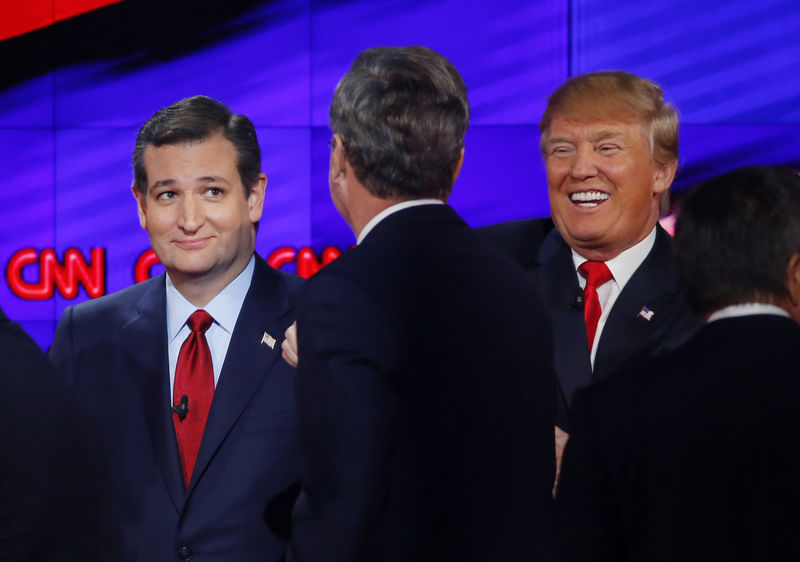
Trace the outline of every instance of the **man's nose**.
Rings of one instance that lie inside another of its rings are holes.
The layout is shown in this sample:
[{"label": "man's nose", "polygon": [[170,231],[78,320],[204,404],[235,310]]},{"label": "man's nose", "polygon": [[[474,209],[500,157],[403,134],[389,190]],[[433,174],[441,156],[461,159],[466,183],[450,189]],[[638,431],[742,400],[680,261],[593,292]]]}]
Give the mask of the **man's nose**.
[{"label": "man's nose", "polygon": [[576,151],[574,160],[570,172],[574,179],[581,180],[592,177],[597,176],[597,171],[595,159],[597,156],[591,147],[587,147],[579,146]]},{"label": "man's nose", "polygon": [[202,204],[196,200],[193,196],[189,195],[182,200],[179,213],[178,222],[178,226],[183,230],[190,233],[196,232],[202,225],[204,221],[204,214]]}]

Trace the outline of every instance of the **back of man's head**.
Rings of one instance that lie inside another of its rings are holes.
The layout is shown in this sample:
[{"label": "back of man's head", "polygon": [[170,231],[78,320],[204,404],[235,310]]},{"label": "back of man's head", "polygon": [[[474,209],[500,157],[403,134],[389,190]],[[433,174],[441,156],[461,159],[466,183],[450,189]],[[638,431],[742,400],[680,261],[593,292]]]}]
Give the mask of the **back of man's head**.
[{"label": "back of man's head", "polygon": [[748,302],[761,302],[781,305],[789,296],[787,285],[787,267],[791,258],[800,252],[800,177],[793,171],[775,167],[755,166],[738,169],[713,178],[701,184],[690,193],[686,200],[676,225],[676,261],[683,289],[692,308],[699,314],[707,314],[730,305]]},{"label": "back of man's head", "polygon": [[147,146],[177,145],[182,143],[201,142],[217,134],[221,135],[233,144],[237,158],[237,166],[244,190],[244,195],[248,196],[261,171],[261,154],[254,126],[247,116],[235,114],[222,102],[203,95],[197,95],[186,98],[159,110],[143,125],[138,134],[133,156],[134,183],[140,194],[145,195],[147,190],[147,175],[144,163],[144,153]]},{"label": "back of man's head", "polygon": [[459,73],[444,57],[424,46],[406,47],[380,47],[363,51],[337,86],[330,109],[330,128],[342,138],[345,156],[359,180],[372,195],[385,199],[447,198],[450,192],[469,120],[469,109],[465,85]]}]

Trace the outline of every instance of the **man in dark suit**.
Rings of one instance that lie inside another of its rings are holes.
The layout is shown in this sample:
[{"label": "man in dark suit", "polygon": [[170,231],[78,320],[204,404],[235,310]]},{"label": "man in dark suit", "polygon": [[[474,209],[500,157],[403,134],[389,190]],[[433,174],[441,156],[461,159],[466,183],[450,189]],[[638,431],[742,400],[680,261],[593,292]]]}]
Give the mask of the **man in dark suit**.
[{"label": "man in dark suit", "polygon": [[424,47],[370,49],[361,53],[336,88],[330,113],[333,135],[329,177],[333,202],[357,237],[357,246],[321,270],[308,284],[298,304],[297,328],[300,357],[296,385],[303,489],[295,509],[289,559],[297,562],[549,560],[550,492],[554,470],[552,435],[555,387],[550,330],[544,309],[537,298],[530,298],[529,280],[513,263],[468,227],[445,202],[460,168],[469,114],[465,86],[456,69],[440,55]]},{"label": "man in dark suit", "polygon": [[214,99],[196,95],[157,112],[140,130],[133,158],[135,179],[132,188],[140,221],[167,273],[109,296],[67,309],[59,323],[51,353],[100,425],[112,464],[114,521],[123,534],[117,558],[140,561],[186,560],[219,561],[278,560],[285,554],[285,544],[266,527],[262,515],[269,500],[296,479],[295,462],[296,446],[292,370],[281,361],[276,338],[293,321],[292,302],[300,287],[300,279],[269,268],[254,252],[257,225],[262,213],[266,178],[260,171],[260,153],[253,124]]},{"label": "man in dark suit", "polygon": [[[546,167],[552,219],[530,219],[500,224],[480,229],[519,263],[536,274],[553,323],[556,367],[560,389],[556,436],[558,457],[569,430],[569,408],[575,391],[642,358],[681,344],[700,326],[680,293],[673,267],[670,236],[658,225],[659,212],[673,179],[678,161],[678,118],[673,108],[664,102],[660,87],[648,80],[622,72],[598,72],[573,77],[552,94],[539,126],[542,152]],[[606,268],[607,276],[594,281],[593,267]]]},{"label": "man in dark suit", "polygon": [[0,356],[4,360],[0,372],[0,560],[12,562],[75,562],[113,560],[108,549],[113,546],[106,518],[109,510],[108,475],[97,433],[90,419],[79,405],[72,391],[57,374],[55,369],[36,343],[0,310]]},{"label": "man in dark suit", "polygon": [[708,321],[684,346],[575,394],[573,433],[566,448],[557,503],[560,559],[572,561],[743,561],[800,560],[797,530],[800,525],[800,449],[797,445],[800,403],[797,351],[800,347],[800,218],[800,178],[791,171],[756,166],[737,170],[706,182],[690,195],[678,220],[676,238],[678,272],[691,307]]}]

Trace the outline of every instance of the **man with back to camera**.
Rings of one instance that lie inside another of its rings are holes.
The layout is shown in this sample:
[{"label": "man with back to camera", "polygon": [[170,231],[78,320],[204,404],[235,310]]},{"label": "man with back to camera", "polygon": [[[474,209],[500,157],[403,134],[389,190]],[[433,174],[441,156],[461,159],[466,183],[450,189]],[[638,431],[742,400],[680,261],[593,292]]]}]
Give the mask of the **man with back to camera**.
[{"label": "man with back to camera", "polygon": [[779,561],[800,559],[798,502],[800,498],[800,452],[797,445],[800,380],[797,373],[797,352],[800,342],[800,222],[800,177],[791,171],[761,166],[739,169],[705,182],[688,196],[676,226],[676,267],[690,306],[708,321],[685,345],[575,394],[572,435],[566,449],[557,503],[559,560],[584,562],[629,560],[676,561]]},{"label": "man with back to camera", "polygon": [[558,458],[569,431],[569,407],[575,390],[603,378],[637,360],[681,344],[693,334],[699,323],[680,292],[672,261],[672,245],[669,235],[657,224],[660,204],[672,183],[678,163],[678,118],[673,108],[664,101],[660,87],[644,78],[622,72],[596,72],[573,77],[552,94],[539,126],[552,218],[514,221],[480,229],[525,268],[535,272],[553,323],[555,350],[554,360],[561,391],[556,434]]},{"label": "man with back to camera", "polygon": [[357,245],[310,279],[298,305],[297,331],[300,354],[296,385],[303,489],[294,512],[289,561],[422,561],[549,560],[551,490],[554,468],[552,445],[555,388],[550,330],[543,305],[530,297],[530,281],[514,264],[473,231],[444,203],[460,170],[469,115],[465,86],[457,70],[443,57],[425,47],[381,48],[363,51],[336,87],[329,116],[333,133],[329,178],[332,200],[357,237]]},{"label": "man with back to camera", "polygon": [[254,126],[245,116],[233,114],[224,104],[204,96],[194,96],[157,111],[139,131],[133,157],[134,179],[132,190],[138,204],[139,220],[167,273],[106,297],[66,309],[58,326],[51,354],[103,428],[105,445],[112,462],[114,522],[123,532],[118,558],[146,562],[172,560],[218,561],[279,560],[285,553],[285,544],[266,527],[262,515],[269,500],[296,479],[294,464],[296,449],[292,370],[282,361],[276,339],[293,320],[292,304],[302,282],[297,277],[270,268],[254,253],[257,225],[262,213],[266,182]]},{"label": "man with back to camera", "polygon": [[35,342],[0,310],[0,356],[3,360],[0,376],[0,560],[12,562],[77,562],[114,560],[109,550],[114,543],[107,520],[109,505],[107,468],[96,429],[69,387],[58,375],[55,368]]}]

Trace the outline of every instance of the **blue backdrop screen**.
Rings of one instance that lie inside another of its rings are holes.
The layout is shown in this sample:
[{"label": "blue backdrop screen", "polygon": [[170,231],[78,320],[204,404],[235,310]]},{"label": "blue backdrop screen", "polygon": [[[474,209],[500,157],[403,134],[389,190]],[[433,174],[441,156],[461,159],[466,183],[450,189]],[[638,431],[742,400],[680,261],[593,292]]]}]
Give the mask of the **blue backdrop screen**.
[{"label": "blue backdrop screen", "polygon": [[263,169],[270,179],[256,249],[279,267],[307,274],[335,248],[345,249],[354,238],[329,201],[327,109],[334,87],[359,51],[371,46],[422,44],[439,51],[455,64],[467,83],[473,115],[462,172],[450,202],[472,226],[549,213],[537,124],[550,92],[572,74],[601,69],[623,69],[658,81],[682,115],[681,167],[674,188],[677,193],[709,175],[747,163],[800,165],[800,6],[789,0],[687,2],[661,0],[632,6],[606,0],[390,1],[229,0],[218,4],[124,0],[116,4],[1,42],[0,59],[9,62],[0,89],[0,155],[7,186],[0,194],[0,256],[5,272],[0,288],[0,306],[47,348],[63,308],[88,298],[122,289],[143,275],[160,271],[150,260],[147,235],[139,227],[131,185],[130,156],[138,128],[156,110],[188,95],[205,94],[218,98],[255,122],[263,154]]}]

